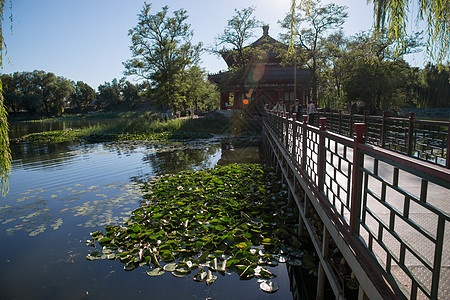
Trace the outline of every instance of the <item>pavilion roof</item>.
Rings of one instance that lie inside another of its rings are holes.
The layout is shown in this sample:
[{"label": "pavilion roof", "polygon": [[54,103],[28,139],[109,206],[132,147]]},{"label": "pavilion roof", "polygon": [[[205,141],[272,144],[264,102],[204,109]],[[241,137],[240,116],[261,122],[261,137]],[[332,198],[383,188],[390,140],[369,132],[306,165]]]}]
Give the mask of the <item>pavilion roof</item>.
[{"label": "pavilion roof", "polygon": [[[278,57],[279,53],[276,49],[283,48],[287,48],[287,46],[273,38],[268,34],[269,26],[265,25],[263,28],[263,35],[257,40],[251,44],[243,48],[246,49],[252,48],[255,49],[261,49],[265,50],[266,54],[266,60],[274,62],[281,62],[281,59]],[[236,52],[232,50],[222,53],[223,58],[229,67],[233,66],[237,62],[234,57]]]},{"label": "pavilion roof", "polygon": [[[271,66],[257,65],[253,68],[246,72],[244,76],[239,79],[234,80],[236,83],[244,79],[247,81],[251,81],[260,83],[285,83],[294,80],[294,66],[281,67],[283,66]],[[208,79],[216,83],[229,79],[232,73],[230,70],[226,72],[221,72],[216,74],[212,74],[208,75]],[[309,70],[303,69],[297,69],[297,80],[304,80],[308,78],[310,74]]]}]

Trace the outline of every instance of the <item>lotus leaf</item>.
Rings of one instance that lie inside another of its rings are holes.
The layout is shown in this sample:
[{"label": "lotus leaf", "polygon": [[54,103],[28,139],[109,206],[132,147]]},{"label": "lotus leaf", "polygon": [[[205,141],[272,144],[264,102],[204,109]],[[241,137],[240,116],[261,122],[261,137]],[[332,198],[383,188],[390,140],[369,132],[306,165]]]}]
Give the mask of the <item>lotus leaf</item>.
[{"label": "lotus leaf", "polygon": [[272,293],[276,292],[279,288],[277,283],[270,280],[263,280],[260,284],[260,289],[268,293]]},{"label": "lotus leaf", "polygon": [[[281,186],[275,173],[262,165],[236,164],[199,171],[187,171],[174,175],[164,175],[147,183],[144,187],[144,199],[142,206],[132,211],[130,218],[121,226],[108,225],[105,229],[105,233],[99,231],[91,233],[92,239],[86,244],[91,245],[97,242],[103,247],[103,253],[91,253],[86,259],[120,259],[128,271],[140,266],[156,267],[146,273],[151,276],[158,276],[167,271],[178,277],[187,275],[192,270],[198,269],[198,273],[192,276],[195,281],[205,281],[209,286],[217,279],[216,272],[236,272],[242,280],[256,277],[269,279],[276,276],[268,270],[266,266],[275,266],[279,263],[274,257],[282,257],[280,261],[288,261],[292,264],[305,266],[302,244],[297,238],[296,209],[289,207],[286,191]],[[309,270],[317,270],[317,259],[312,255],[308,255],[312,265],[307,264]],[[276,284],[267,280],[268,291],[274,292]]]},{"label": "lotus leaf", "polygon": [[168,263],[170,264],[165,265],[163,269],[166,271],[171,272],[172,272],[176,270],[178,266],[176,263]]},{"label": "lotus leaf", "polygon": [[147,271],[146,274],[150,276],[159,276],[164,274],[166,272],[161,268],[158,267],[150,271]]}]

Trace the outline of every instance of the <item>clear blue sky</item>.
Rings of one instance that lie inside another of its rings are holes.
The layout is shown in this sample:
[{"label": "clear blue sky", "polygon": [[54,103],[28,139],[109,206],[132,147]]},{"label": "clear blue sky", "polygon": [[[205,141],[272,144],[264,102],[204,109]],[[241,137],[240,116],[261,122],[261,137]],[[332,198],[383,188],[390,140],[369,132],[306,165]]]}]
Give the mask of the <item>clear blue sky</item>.
[{"label": "clear blue sky", "polygon": [[[129,32],[137,23],[137,17],[143,6],[144,1],[136,0],[12,0],[13,30],[9,30],[10,9],[6,9],[4,16],[3,34],[7,45],[9,61],[5,56],[1,73],[9,73],[26,71],[43,70],[76,81],[84,81],[97,90],[98,85],[116,78],[121,79],[124,69],[122,63],[131,57]],[[276,39],[281,31],[278,21],[284,18],[290,7],[290,0],[169,0],[167,1],[146,1],[153,4],[153,12],[159,11],[162,6],[168,5],[172,11],[181,8],[187,9],[189,17],[187,21],[194,32],[194,42],[202,42],[206,47],[213,44],[216,36],[223,32],[228,20],[235,14],[234,9],[256,6],[255,17],[270,26],[269,34]],[[365,0],[323,0],[322,3],[334,3],[347,6],[349,16],[344,26],[344,33],[349,36],[363,30],[369,30],[373,22],[373,4],[367,4]],[[204,53],[201,65],[207,72],[212,73],[226,69],[226,65],[221,58]],[[407,59],[413,65],[422,66],[423,54],[415,54]],[[258,29],[254,32],[257,39],[263,32]],[[6,0],[6,6],[10,5]]]}]

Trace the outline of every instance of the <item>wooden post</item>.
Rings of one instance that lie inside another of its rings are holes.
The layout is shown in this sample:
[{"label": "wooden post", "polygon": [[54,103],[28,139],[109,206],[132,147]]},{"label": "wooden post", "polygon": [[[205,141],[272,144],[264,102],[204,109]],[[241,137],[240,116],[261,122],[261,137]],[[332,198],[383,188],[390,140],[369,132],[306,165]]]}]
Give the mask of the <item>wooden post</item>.
[{"label": "wooden post", "polygon": [[339,114],[338,127],[338,134],[342,134],[341,129],[342,114],[342,110],[339,110]]},{"label": "wooden post", "polygon": [[295,162],[298,163],[297,161],[296,152],[296,146],[297,126],[296,117],[296,113],[293,113],[292,116],[292,156]]},{"label": "wooden post", "polygon": [[409,119],[408,136],[408,142],[407,155],[410,156],[412,155],[413,136],[414,116],[414,112],[410,112]]},{"label": "wooden post", "polygon": [[350,230],[349,228],[351,234],[359,234],[360,213],[361,207],[362,185],[362,179],[363,175],[361,169],[363,163],[364,157],[359,151],[359,144],[365,143],[365,123],[355,123],[355,134],[353,146],[353,161],[352,172],[351,195],[350,222]]},{"label": "wooden post", "polygon": [[448,127],[447,144],[446,162],[446,166],[449,170],[450,168],[450,123],[449,121]]},{"label": "wooden post", "polygon": [[303,114],[302,136],[302,149],[301,168],[305,171],[306,171],[306,167],[307,159],[306,160],[307,154],[307,136],[308,124],[307,122],[308,118],[305,114],[304,116]]},{"label": "wooden post", "polygon": [[368,133],[368,124],[367,119],[368,111],[366,110],[364,110],[364,117],[363,115],[365,127],[365,132]]},{"label": "wooden post", "polygon": [[286,128],[285,133],[285,149],[289,149],[289,112],[285,112],[285,116],[286,120],[285,124]]},{"label": "wooden post", "polygon": [[325,175],[325,152],[326,154],[325,147],[325,138],[323,134],[326,130],[326,119],[327,118],[323,117],[319,120],[320,125],[319,132],[319,139],[318,160],[318,187],[320,192],[322,192],[323,191]]},{"label": "wooden post", "polygon": [[353,135],[353,110],[350,110],[349,121],[349,135],[347,136],[352,137]]},{"label": "wooden post", "polygon": [[281,112],[279,112],[279,122],[277,122],[278,127],[279,125],[279,131],[278,129],[280,136],[279,134],[279,138],[282,142],[283,132],[283,126],[284,128],[283,121],[283,116]]},{"label": "wooden post", "polygon": [[386,128],[386,122],[387,112],[385,111],[383,111],[382,121],[381,138],[381,147],[383,147],[384,149],[385,144]]},{"label": "wooden post", "polygon": [[[323,266],[321,262],[319,262],[318,274],[317,295],[316,299],[324,299],[325,297],[325,287],[326,275]],[[328,258],[329,245],[330,235],[326,227],[327,226],[323,226],[322,247],[322,251],[321,255],[326,261]]]}]

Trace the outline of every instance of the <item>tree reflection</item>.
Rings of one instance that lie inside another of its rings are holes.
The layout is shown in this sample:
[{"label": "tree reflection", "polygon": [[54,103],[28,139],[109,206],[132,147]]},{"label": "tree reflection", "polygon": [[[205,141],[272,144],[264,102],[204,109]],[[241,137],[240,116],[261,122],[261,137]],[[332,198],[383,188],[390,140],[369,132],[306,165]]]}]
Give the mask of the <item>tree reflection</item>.
[{"label": "tree reflection", "polygon": [[143,159],[143,162],[150,165],[154,171],[152,175],[157,175],[169,173],[177,173],[184,170],[191,169],[200,169],[213,167],[215,163],[214,159],[220,155],[220,144],[212,144],[212,145],[192,147],[192,146],[179,150],[161,149],[152,153],[145,155]]}]

